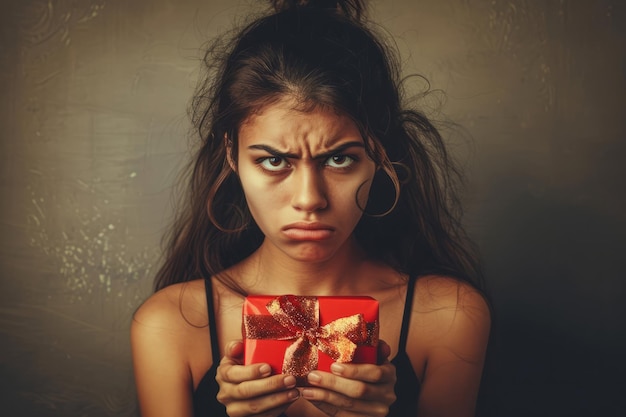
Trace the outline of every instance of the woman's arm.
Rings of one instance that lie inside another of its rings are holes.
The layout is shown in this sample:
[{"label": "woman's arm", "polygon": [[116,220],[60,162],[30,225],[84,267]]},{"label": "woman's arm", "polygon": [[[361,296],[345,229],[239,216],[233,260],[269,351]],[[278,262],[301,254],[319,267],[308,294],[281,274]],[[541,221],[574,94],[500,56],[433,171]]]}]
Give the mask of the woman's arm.
[{"label": "woman's arm", "polygon": [[469,417],[474,416],[490,329],[490,310],[483,296],[470,285],[450,278],[440,277],[426,277],[418,280],[414,298],[412,318],[407,351],[414,365],[416,360],[425,360],[425,364],[419,396],[418,417],[442,416]]},{"label": "woman's arm", "polygon": [[188,417],[193,416],[192,397],[192,379],[181,341],[185,340],[185,324],[178,305],[178,297],[172,296],[173,291],[167,288],[152,296],[138,309],[133,318],[131,326],[131,345],[137,393],[142,417],[169,417],[173,416]]}]

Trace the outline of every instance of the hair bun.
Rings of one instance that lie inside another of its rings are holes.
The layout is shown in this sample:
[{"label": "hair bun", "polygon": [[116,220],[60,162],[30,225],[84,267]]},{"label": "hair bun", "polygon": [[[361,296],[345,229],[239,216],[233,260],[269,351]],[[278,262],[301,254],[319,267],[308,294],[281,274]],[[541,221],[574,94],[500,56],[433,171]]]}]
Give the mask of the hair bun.
[{"label": "hair bun", "polygon": [[363,0],[270,0],[271,5],[277,13],[289,10],[298,9],[322,9],[333,10],[343,15],[359,20],[364,12],[365,8]]}]

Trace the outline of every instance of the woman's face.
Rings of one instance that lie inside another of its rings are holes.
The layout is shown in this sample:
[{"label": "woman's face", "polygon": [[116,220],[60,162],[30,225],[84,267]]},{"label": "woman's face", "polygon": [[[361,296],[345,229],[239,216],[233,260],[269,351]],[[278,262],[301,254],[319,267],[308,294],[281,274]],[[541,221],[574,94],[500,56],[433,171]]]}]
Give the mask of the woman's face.
[{"label": "woman's face", "polygon": [[268,106],[259,113],[252,115],[240,128],[238,139],[238,158],[236,166],[251,214],[266,237],[263,245],[271,245],[296,260],[311,262],[330,260],[348,241],[366,205],[370,187],[376,168],[375,163],[366,155],[363,139],[356,125],[347,117],[330,110],[317,109],[309,112],[294,110],[294,103],[288,99]]}]

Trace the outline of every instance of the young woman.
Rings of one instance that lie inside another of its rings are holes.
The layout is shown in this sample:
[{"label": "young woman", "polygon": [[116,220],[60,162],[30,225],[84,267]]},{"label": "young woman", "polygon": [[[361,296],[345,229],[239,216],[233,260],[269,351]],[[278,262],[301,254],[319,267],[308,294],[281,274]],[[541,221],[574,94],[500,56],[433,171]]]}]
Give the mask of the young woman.
[{"label": "young woman", "polygon": [[[454,171],[439,133],[421,113],[402,107],[399,75],[393,56],[365,22],[362,1],[299,1],[272,1],[275,11],[254,21],[239,32],[220,54],[214,47],[206,58],[212,71],[193,104],[202,143],[191,172],[188,197],[173,229],[165,262],[156,278],[156,292],[136,312],[132,325],[132,348],[139,401],[143,416],[345,416],[473,416],[490,326],[489,308],[474,282],[481,275],[452,205]],[[314,371],[307,375],[308,387],[297,387],[292,375],[272,374],[267,364],[242,365],[242,301],[247,294],[368,295],[380,301],[379,364],[333,364],[330,372]]]}]

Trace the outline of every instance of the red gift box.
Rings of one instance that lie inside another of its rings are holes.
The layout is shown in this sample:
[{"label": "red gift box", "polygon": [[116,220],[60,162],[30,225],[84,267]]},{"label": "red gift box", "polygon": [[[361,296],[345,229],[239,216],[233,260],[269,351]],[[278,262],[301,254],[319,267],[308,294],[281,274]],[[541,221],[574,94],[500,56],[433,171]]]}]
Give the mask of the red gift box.
[{"label": "red gift box", "polygon": [[272,367],[273,374],[282,373],[296,376],[300,383],[310,371],[316,369],[328,371],[332,362],[377,363],[378,325],[378,302],[371,297],[323,296],[316,297],[287,295],[279,296],[256,295],[246,297],[243,309],[244,364],[267,363]]}]

